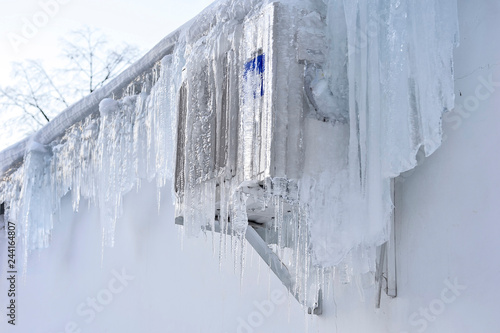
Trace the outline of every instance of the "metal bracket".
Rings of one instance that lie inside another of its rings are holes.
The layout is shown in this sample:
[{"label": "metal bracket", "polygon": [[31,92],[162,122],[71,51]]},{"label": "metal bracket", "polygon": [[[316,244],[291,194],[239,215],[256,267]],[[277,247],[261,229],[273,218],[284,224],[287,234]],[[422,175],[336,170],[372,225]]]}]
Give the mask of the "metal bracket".
[{"label": "metal bracket", "polygon": [[385,293],[390,297],[397,297],[397,275],[396,271],[397,267],[396,256],[396,231],[395,233],[396,208],[395,183],[394,185],[394,178],[391,182],[391,195],[394,207],[391,219],[390,233],[388,241],[381,245],[379,249],[378,256],[376,274],[376,280],[378,284],[378,288],[376,300],[376,308],[380,308],[382,286],[383,286],[385,280]]},{"label": "metal bracket", "polygon": [[[287,267],[273,251],[269,247],[265,240],[261,236],[258,231],[259,224],[250,222],[247,228],[245,236],[246,239],[273,272],[280,280],[287,289],[300,304],[298,294],[293,291],[293,280],[289,272]],[[321,315],[322,313],[322,291],[319,290],[317,303],[307,309],[308,314]],[[175,218],[175,223],[178,225],[184,225],[183,216],[179,216]],[[214,227],[214,231],[220,233],[221,229],[218,220],[215,220]],[[228,235],[232,233],[231,225],[229,222],[227,230]],[[206,226],[206,230],[210,231],[210,227]]]}]

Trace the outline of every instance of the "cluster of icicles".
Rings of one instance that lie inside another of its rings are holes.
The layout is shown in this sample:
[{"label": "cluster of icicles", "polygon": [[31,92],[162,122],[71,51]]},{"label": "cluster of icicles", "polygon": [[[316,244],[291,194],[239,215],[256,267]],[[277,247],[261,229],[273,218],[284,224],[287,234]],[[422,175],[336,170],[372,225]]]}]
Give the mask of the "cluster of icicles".
[{"label": "cluster of icicles", "polygon": [[[123,195],[139,185],[142,178],[151,181],[155,178],[159,189],[164,186],[172,168],[169,164],[172,160],[171,137],[171,113],[168,96],[170,83],[166,75],[159,75],[158,63],[144,82],[141,93],[125,97],[118,101],[106,99],[101,102],[100,114],[94,114],[68,128],[62,137],[45,146],[34,142],[30,142],[22,165],[5,173],[0,183],[0,200],[5,206],[5,220],[16,223],[19,236],[22,240],[24,268],[30,250],[48,247],[56,213],[60,210],[61,200],[66,194],[71,193],[73,210],[77,213],[82,198],[88,199],[88,203],[99,207],[103,234],[103,245],[113,247],[116,220],[121,216]],[[169,68],[170,57],[163,59],[163,68]]]},{"label": "cluster of icicles", "polygon": [[[119,100],[103,99],[99,106],[99,114],[94,114],[68,128],[62,137],[48,145],[31,142],[25,156],[23,164],[6,172],[0,182],[0,200],[5,206],[4,220],[16,223],[22,251],[20,255],[26,272],[29,254],[32,250],[47,248],[50,244],[51,234],[63,197],[70,194],[73,211],[78,212],[82,200],[99,208],[103,246],[113,246],[117,221],[122,213],[122,200],[124,195],[135,188],[139,188],[142,180],[156,181],[159,206],[162,189],[173,177],[175,154],[175,145],[177,106],[170,101],[178,99],[175,87],[179,86],[171,74],[175,70],[172,56],[167,56],[157,65],[144,83],[140,93],[127,95]],[[244,270],[245,232],[248,224],[246,202],[253,194],[244,191],[234,183],[220,178],[206,181],[201,184],[186,184],[186,188],[198,191],[191,197],[199,199],[195,202],[185,200],[179,208],[187,218],[184,224],[185,234],[196,235],[202,231],[210,233],[215,240],[216,221],[220,226],[220,260],[225,256],[226,246],[230,241],[235,261],[242,275]],[[310,304],[317,301],[319,278],[329,271],[319,268],[313,272],[310,251],[307,209],[297,201],[297,191],[292,199],[287,191],[287,180],[277,179],[267,184],[274,191],[266,191],[265,197],[255,196],[263,208],[275,206],[275,222],[271,227],[278,235],[276,251],[288,267],[294,280],[292,292],[300,297],[303,302]],[[220,210],[216,216],[215,211],[217,186],[220,194]],[[284,210],[284,204],[289,205],[289,211]],[[312,296],[311,300],[307,301],[309,292]],[[202,216],[195,212],[205,212]]]}]

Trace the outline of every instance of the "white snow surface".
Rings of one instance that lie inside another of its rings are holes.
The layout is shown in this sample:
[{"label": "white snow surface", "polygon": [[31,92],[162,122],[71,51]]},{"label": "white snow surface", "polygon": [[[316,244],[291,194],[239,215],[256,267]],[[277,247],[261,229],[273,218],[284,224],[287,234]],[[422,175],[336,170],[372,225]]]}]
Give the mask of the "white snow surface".
[{"label": "white snow surface", "polygon": [[[104,245],[113,246],[117,218],[121,215],[123,195],[141,184],[142,180],[155,181],[159,191],[175,174],[178,140],[184,143],[182,196],[176,195],[177,211],[183,215],[186,234],[196,235],[207,226],[214,226],[215,206],[220,201],[219,220],[223,226],[230,218],[236,237],[244,235],[247,224],[247,200],[257,196],[244,190],[249,181],[264,181],[268,195],[261,205],[275,205],[277,230],[286,230],[286,224],[298,229],[291,244],[279,243],[280,247],[293,246],[297,284],[306,301],[311,280],[318,286],[322,274],[339,273],[340,278],[350,281],[351,275],[375,271],[375,248],[387,240],[392,209],[390,179],[416,166],[416,155],[421,148],[428,156],[441,144],[441,115],[453,107],[453,48],[458,40],[456,0],[320,1],[282,1],[275,5],[264,1],[225,0],[217,2],[164,40],[141,60],[105,87],[72,106],[32,137],[0,153],[0,168],[5,171],[0,182],[0,201],[5,203],[5,219],[19,225],[25,269],[30,250],[49,246],[54,214],[60,207],[61,198],[71,191],[74,211],[78,211],[82,197],[100,208]],[[221,164],[215,164],[218,126],[217,117],[224,109],[238,109],[237,156],[227,156]],[[246,63],[261,52],[265,55],[264,73],[243,75]],[[186,132],[178,133],[180,93],[186,81]],[[295,197],[289,194],[294,183],[299,186]],[[224,84],[230,92],[228,98],[223,96]],[[289,214],[283,208],[285,204],[291,207]],[[22,164],[11,164],[23,158]]]}]

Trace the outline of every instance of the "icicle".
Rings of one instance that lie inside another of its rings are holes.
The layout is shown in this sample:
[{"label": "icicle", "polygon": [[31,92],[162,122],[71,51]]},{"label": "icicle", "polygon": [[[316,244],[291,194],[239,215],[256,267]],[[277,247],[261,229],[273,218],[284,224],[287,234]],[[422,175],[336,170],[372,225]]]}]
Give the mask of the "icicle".
[{"label": "icicle", "polygon": [[48,247],[50,239],[50,234],[53,227],[53,219],[50,201],[50,182],[49,163],[51,155],[50,151],[47,147],[35,142],[31,142],[30,146],[25,158],[21,190],[19,194],[21,206],[16,220],[10,220],[16,223],[19,228],[18,232],[22,239],[23,252],[21,253],[23,273],[26,274],[27,270],[28,255],[32,250],[42,248]]}]

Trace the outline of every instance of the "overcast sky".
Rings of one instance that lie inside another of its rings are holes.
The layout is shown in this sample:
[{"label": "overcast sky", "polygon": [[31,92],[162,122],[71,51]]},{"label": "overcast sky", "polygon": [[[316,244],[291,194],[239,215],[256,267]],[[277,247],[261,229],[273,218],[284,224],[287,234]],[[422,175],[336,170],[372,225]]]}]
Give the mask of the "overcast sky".
[{"label": "overcast sky", "polygon": [[11,68],[11,62],[26,59],[42,59],[48,67],[57,60],[59,40],[71,31],[86,25],[102,30],[113,41],[124,41],[137,46],[145,51],[151,48],[165,36],[193,17],[214,1],[212,0],[113,0],[0,0],[0,85],[8,85]]}]

